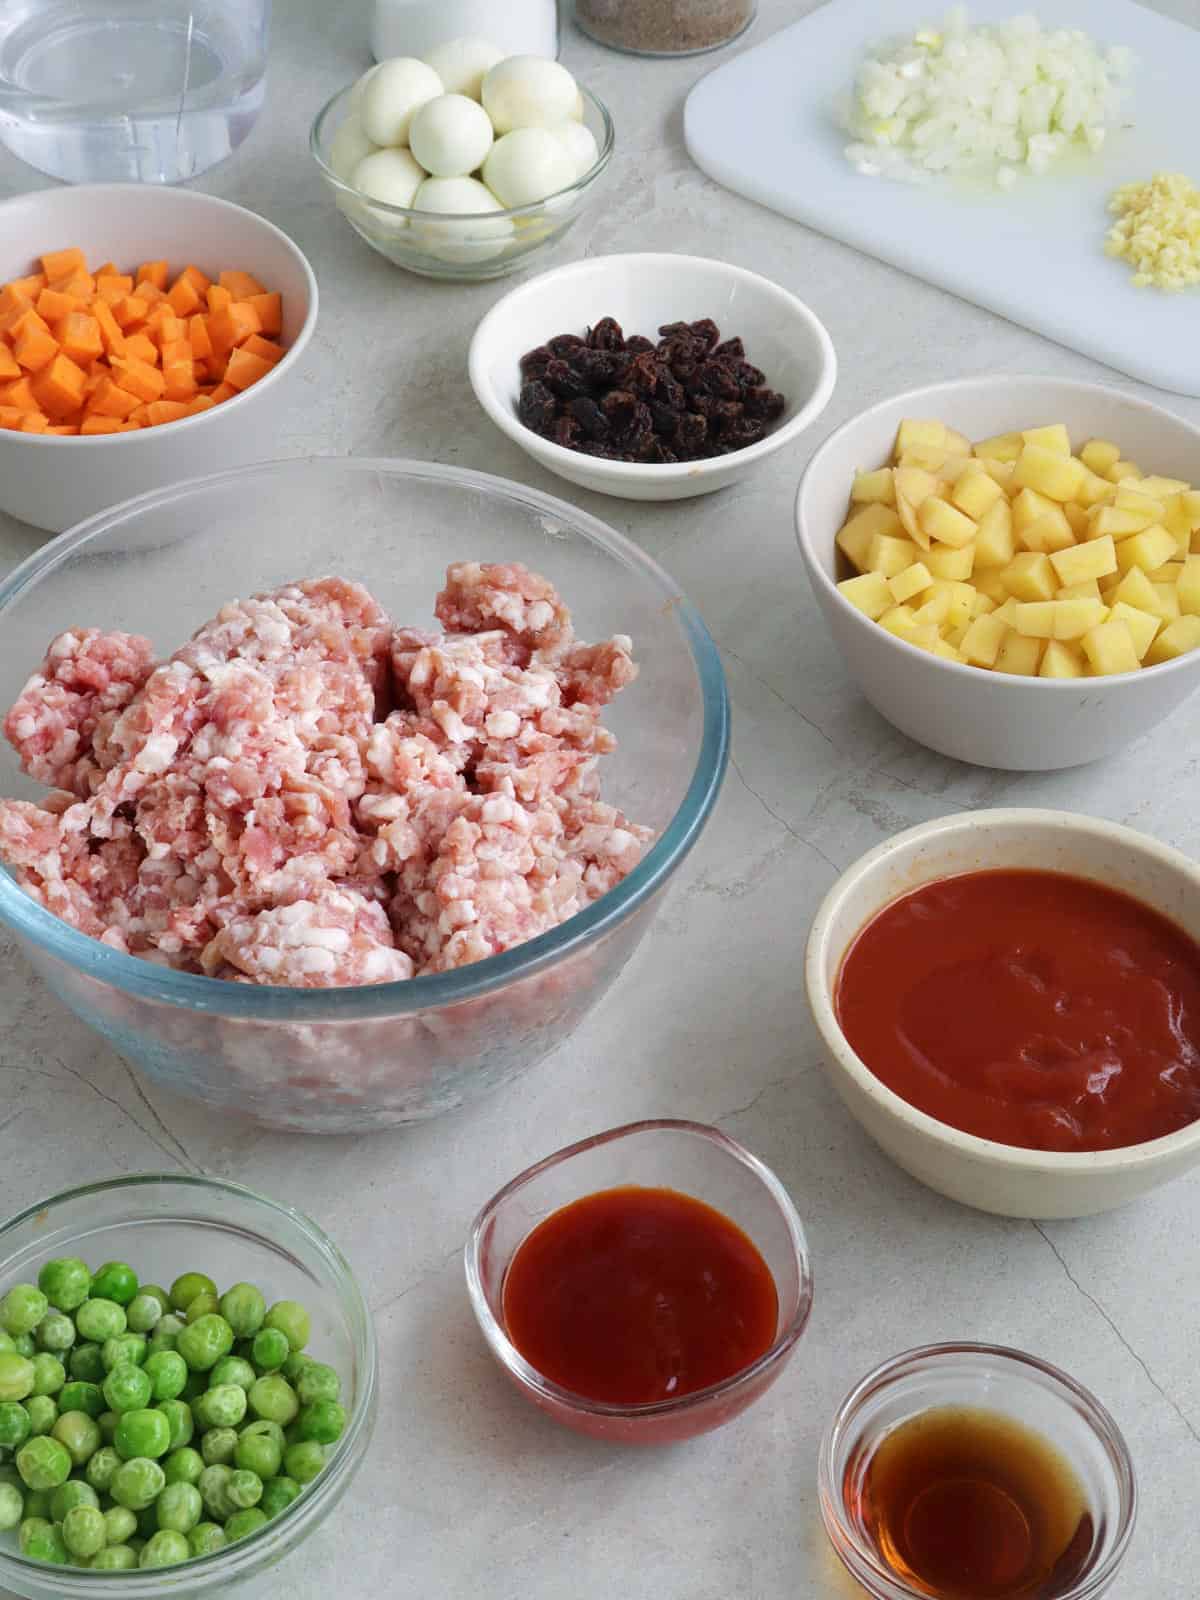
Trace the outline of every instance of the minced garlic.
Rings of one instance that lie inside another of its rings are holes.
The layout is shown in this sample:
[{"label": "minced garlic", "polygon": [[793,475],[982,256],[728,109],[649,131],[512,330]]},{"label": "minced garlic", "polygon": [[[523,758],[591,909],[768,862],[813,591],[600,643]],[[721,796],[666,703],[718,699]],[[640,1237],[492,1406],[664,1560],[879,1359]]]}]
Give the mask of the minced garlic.
[{"label": "minced garlic", "polygon": [[1120,218],[1107,233],[1106,253],[1128,261],[1134,269],[1133,284],[1173,291],[1200,284],[1200,191],[1185,175],[1177,174],[1157,174],[1150,183],[1128,184],[1117,190],[1109,204],[1109,210]]}]

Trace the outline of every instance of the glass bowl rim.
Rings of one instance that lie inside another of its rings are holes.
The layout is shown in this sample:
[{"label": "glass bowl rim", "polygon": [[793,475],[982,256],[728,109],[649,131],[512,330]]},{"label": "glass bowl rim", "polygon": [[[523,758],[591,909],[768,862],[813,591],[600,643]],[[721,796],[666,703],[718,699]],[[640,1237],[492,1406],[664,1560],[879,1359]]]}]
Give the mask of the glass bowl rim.
[{"label": "glass bowl rim", "polygon": [[323,177],[333,189],[387,216],[406,221],[425,221],[436,219],[439,224],[486,222],[494,223],[498,220],[524,219],[540,216],[550,202],[565,196],[581,194],[602,174],[611,159],[615,145],[615,125],[608,107],[592,91],[581,84],[576,84],[581,96],[599,115],[603,134],[596,161],[588,170],[563,188],[526,205],[487,212],[446,214],[405,207],[374,199],[339,177],[328,164],[322,153],[326,119],[331,116],[342,100],[352,92],[359,79],[337,91],[318,111],[310,128],[309,150]]},{"label": "glass bowl rim", "polygon": [[1057,1365],[1016,1347],[966,1340],[940,1342],[914,1347],[885,1360],[864,1375],[843,1397],[825,1430],[818,1450],[818,1499],[826,1530],[840,1555],[834,1529],[872,1579],[890,1587],[886,1591],[905,1600],[928,1600],[926,1591],[909,1585],[882,1562],[846,1519],[836,1471],[837,1452],[864,1402],[882,1390],[901,1385],[922,1368],[934,1366],[945,1358],[971,1358],[1026,1375],[1022,1369],[1030,1369],[1075,1407],[1100,1443],[1113,1469],[1120,1506],[1112,1549],[1082,1583],[1064,1592],[1058,1600],[1091,1600],[1104,1592],[1124,1559],[1136,1524],[1138,1505],[1137,1479],[1128,1445],[1115,1419],[1093,1392]]},{"label": "glass bowl rim", "polygon": [[257,475],[300,474],[313,470],[433,482],[517,502],[543,516],[563,521],[588,542],[653,584],[678,616],[699,689],[702,717],[698,753],[682,800],[636,868],[616,886],[562,924],[505,952],[451,971],[380,984],[321,989],[241,984],[166,968],[114,949],[75,929],[27,895],[4,868],[0,868],[0,922],[83,975],[134,996],[226,1018],[267,1022],[348,1021],[390,1019],[481,997],[551,967],[618,926],[662,887],[699,837],[719,795],[729,757],[730,709],[721,656],[700,614],[666,572],[634,542],[572,503],[513,481],[457,467],[397,458],[310,455],[247,465],[175,483],[109,507],[40,547],[0,582],[0,628],[7,608],[21,599],[22,594],[89,543],[136,512],[190,498],[195,492]]},{"label": "glass bowl rim", "polygon": [[[165,1184],[229,1195],[271,1212],[314,1245],[339,1288],[350,1291],[355,1319],[362,1331],[366,1359],[363,1383],[336,1449],[309,1494],[299,1497],[249,1536],[202,1557],[192,1557],[175,1567],[109,1574],[85,1568],[51,1568],[14,1550],[0,1549],[0,1581],[6,1569],[54,1574],[54,1582],[62,1584],[64,1600],[89,1597],[89,1581],[107,1582],[119,1576],[131,1585],[130,1594],[183,1573],[209,1577],[218,1573],[223,1562],[241,1569],[228,1575],[233,1579],[249,1575],[266,1555],[266,1535],[287,1531],[295,1509],[303,1505],[312,1524],[300,1535],[301,1541],[315,1531],[321,1515],[317,1502],[339,1499],[371,1438],[378,1390],[378,1342],[371,1310],[353,1272],[337,1245],[313,1219],[297,1208],[231,1180],[190,1173],[143,1172],[99,1180],[60,1191],[27,1207],[0,1223],[0,1252],[12,1230],[61,1204],[98,1195]],[[278,1242],[257,1230],[246,1229],[271,1243]],[[10,1259],[0,1254],[0,1274]],[[278,1552],[277,1560],[292,1552],[286,1548]]]},{"label": "glass bowl rim", "polygon": [[[683,1415],[748,1387],[787,1357],[805,1330],[811,1314],[814,1282],[810,1253],[801,1217],[785,1186],[771,1168],[736,1139],[715,1126],[685,1119],[657,1118],[636,1121],[581,1139],[539,1160],[512,1178],[485,1203],[472,1223],[463,1254],[468,1293],[476,1319],[495,1358],[522,1387],[573,1412],[601,1418],[636,1421]],[[786,1227],[799,1281],[797,1309],[766,1351],[727,1378],[676,1398],[637,1405],[595,1401],[548,1380],[519,1353],[491,1308],[482,1284],[479,1260],[481,1237],[496,1208],[542,1173],[594,1148],[648,1132],[680,1133],[718,1147],[746,1168],[771,1198]]]}]

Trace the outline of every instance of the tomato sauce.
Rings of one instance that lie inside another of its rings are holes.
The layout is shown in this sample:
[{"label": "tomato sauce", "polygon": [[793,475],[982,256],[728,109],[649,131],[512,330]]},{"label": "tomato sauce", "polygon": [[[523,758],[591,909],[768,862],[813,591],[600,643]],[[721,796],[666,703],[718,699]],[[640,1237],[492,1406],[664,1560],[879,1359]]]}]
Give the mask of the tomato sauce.
[{"label": "tomato sauce", "polygon": [[1133,898],[1090,881],[1044,871],[1002,870],[964,874],[925,885],[887,906],[859,932],[843,961],[835,996],[839,1025],[852,1048],[880,1080],[915,1107],[960,1130],[1011,1145],[1058,1151],[1090,1151],[1124,1147],[1167,1134],[1200,1118],[1200,947],[1172,922]]},{"label": "tomato sauce", "polygon": [[778,1298],[773,1276],[752,1240],[726,1216],[693,1197],[669,1189],[627,1186],[600,1191],[564,1206],[539,1224],[520,1244],[507,1270],[501,1301],[507,1334],[519,1352],[540,1374],[563,1388],[596,1402],[634,1405],[674,1399],[734,1376],[770,1348],[777,1332]]}]

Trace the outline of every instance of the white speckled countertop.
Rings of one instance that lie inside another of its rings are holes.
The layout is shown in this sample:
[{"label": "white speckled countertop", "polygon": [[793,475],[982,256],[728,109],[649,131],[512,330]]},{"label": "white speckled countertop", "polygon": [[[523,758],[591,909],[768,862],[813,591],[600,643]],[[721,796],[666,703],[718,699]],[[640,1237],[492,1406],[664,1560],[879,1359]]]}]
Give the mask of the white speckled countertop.
[{"label": "white speckled countertop", "polygon": [[[154,1168],[228,1175],[304,1207],[340,1242],[370,1292],[383,1359],[383,1410],[368,1464],[343,1508],[278,1575],[270,1591],[299,1600],[482,1595],[488,1599],[778,1600],[859,1594],[827,1547],[816,1507],[815,1450],[823,1425],[846,1389],[871,1365],[906,1346],[944,1338],[980,1338],[1022,1346],[1064,1366],[1104,1398],[1128,1436],[1144,1491],[1139,1529],[1116,1593],[1124,1600],[1194,1600],[1200,1548],[1190,1489],[1199,1469],[1200,1175],[1119,1214],[1041,1226],[989,1218],[946,1202],[898,1172],[851,1121],[822,1077],[799,978],[808,919],[838,870],[896,829],[950,810],[998,804],[1052,805],[1103,814],[1200,853],[1200,810],[1189,799],[1200,761],[1196,702],[1122,756],[1093,769],[1031,777],[960,767],[908,743],[857,698],[832,650],[801,572],[791,529],[794,488],[809,451],[833,426],[889,392],[946,377],[1010,371],[1097,377],[1156,399],[1200,423],[1200,402],[1162,396],[720,190],[691,166],[681,143],[681,107],[688,87],[722,58],[638,62],[594,47],[566,25],[563,58],[613,107],[619,140],[606,199],[580,221],[556,259],[646,247],[722,255],[794,288],[828,324],[841,360],[839,389],[815,433],[724,495],[657,508],[579,494],[580,500],[659,558],[700,607],[723,651],[734,704],[734,762],[716,818],[682,871],[635,963],[565,1048],[502,1095],[441,1122],[369,1138],[312,1140],[273,1134],[153,1092],[46,993],[9,942],[0,938],[0,1215],[79,1180]],[[667,1113],[718,1123],[747,1143],[787,1182],[807,1223],[817,1274],[814,1316],[794,1361],[768,1398],[727,1430],[670,1451],[631,1453],[572,1437],[528,1407],[497,1373],[470,1316],[458,1256],[474,1210],[516,1170],[571,1139],[638,1117]],[[438,286],[394,270],[352,235],[326,199],[306,152],[312,111],[366,64],[366,4],[277,3],[267,110],[251,139],[199,186],[264,212],[308,252],[322,285],[322,315],[295,406],[269,453],[397,454],[465,465],[564,492],[481,417],[465,379],[471,328],[506,286]],[[765,0],[747,45],[812,8],[800,0]],[[34,549],[42,537],[0,516],[0,559],[7,567]],[[39,176],[0,155],[0,196],[40,186]],[[1157,10],[1195,23],[1196,0],[1159,0]]]}]

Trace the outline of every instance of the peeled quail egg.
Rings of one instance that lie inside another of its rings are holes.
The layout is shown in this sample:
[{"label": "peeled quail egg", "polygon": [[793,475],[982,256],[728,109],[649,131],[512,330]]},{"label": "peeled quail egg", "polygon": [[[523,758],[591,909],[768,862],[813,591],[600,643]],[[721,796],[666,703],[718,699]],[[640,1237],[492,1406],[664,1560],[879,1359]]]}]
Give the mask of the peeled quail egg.
[{"label": "peeled quail egg", "polygon": [[447,93],[464,95],[475,101],[480,101],[483,78],[487,72],[503,58],[503,52],[488,41],[477,37],[465,37],[445,42],[429,53],[423,60],[438,74]]},{"label": "peeled quail egg", "polygon": [[577,89],[576,94],[575,103],[570,115],[572,120],[579,122],[584,121],[585,109],[582,91]]},{"label": "peeled quail egg", "polygon": [[378,147],[367,138],[359,116],[351,112],[340,125],[330,145],[328,165],[343,182],[351,182],[354,170],[364,158],[375,152]]},{"label": "peeled quail egg", "polygon": [[417,161],[433,176],[447,178],[467,175],[481,166],[494,141],[492,124],[482,106],[466,96],[457,93],[443,95],[426,103],[414,114],[409,130],[409,146]]},{"label": "peeled quail egg", "polygon": [[571,74],[557,62],[537,56],[521,55],[506,58],[491,68],[484,78],[481,92],[483,105],[499,136],[520,128],[554,126],[570,118],[576,101],[577,87]]},{"label": "peeled quail egg", "polygon": [[352,180],[353,186],[371,199],[390,205],[407,208],[413,205],[415,195],[427,176],[409,151],[389,148],[378,150],[364,158],[354,169]]},{"label": "peeled quail egg", "polygon": [[412,117],[421,106],[445,93],[442,83],[435,70],[416,58],[398,57],[381,63],[370,77],[363,94],[360,113],[365,133],[376,145],[393,147],[406,146]]},{"label": "peeled quail egg", "polygon": [[576,175],[573,161],[562,141],[548,130],[541,128],[520,128],[506,134],[496,141],[483,166],[483,178],[488,187],[506,207],[519,207],[539,201],[573,183]]},{"label": "peeled quail egg", "polygon": [[597,143],[589,129],[581,123],[571,120],[549,130],[566,150],[574,166],[575,179],[581,178],[595,165],[599,155]]},{"label": "peeled quail egg", "polygon": [[350,113],[360,112],[362,99],[368,84],[371,79],[378,70],[379,63],[364,72],[352,87],[348,103],[348,109]]},{"label": "peeled quail egg", "polygon": [[438,259],[459,263],[487,260],[501,253],[514,232],[511,221],[501,215],[493,217],[488,213],[499,213],[502,209],[496,198],[485,185],[470,177],[430,177],[423,182],[414,199],[414,210],[444,215],[447,221],[435,222],[422,218],[413,222],[422,247]]}]

